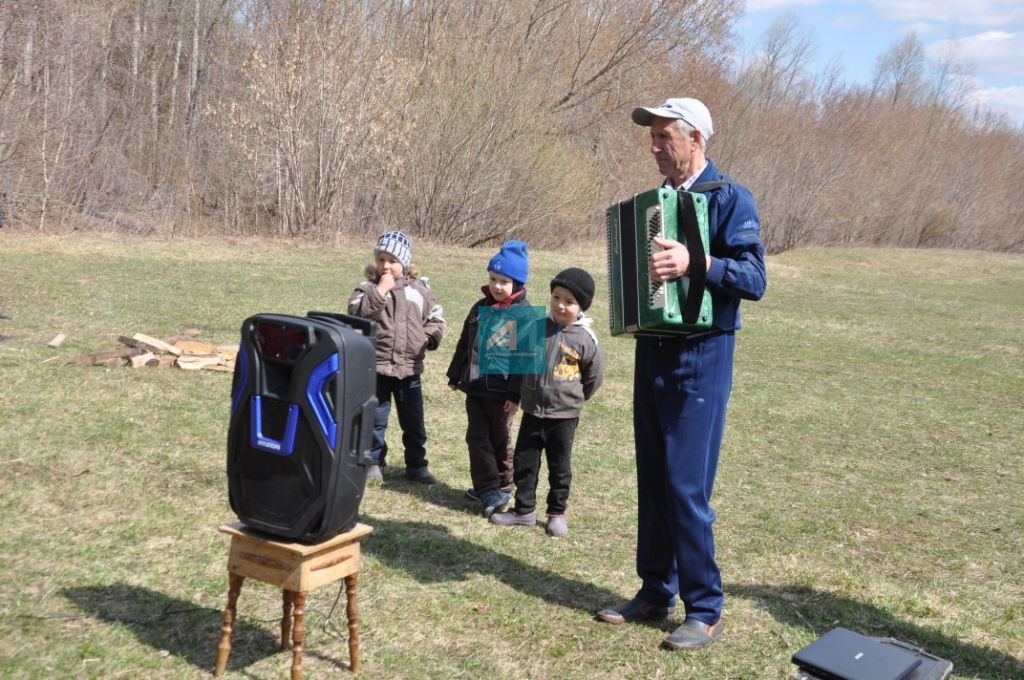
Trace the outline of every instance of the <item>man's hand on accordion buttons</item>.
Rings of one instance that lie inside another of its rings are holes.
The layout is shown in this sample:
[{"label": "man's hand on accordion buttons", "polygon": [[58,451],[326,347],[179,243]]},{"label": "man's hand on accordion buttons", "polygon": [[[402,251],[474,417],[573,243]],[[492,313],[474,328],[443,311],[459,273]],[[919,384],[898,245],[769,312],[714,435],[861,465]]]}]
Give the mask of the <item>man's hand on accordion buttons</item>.
[{"label": "man's hand on accordion buttons", "polygon": [[651,277],[656,281],[664,281],[684,275],[689,268],[689,252],[685,245],[677,241],[657,237],[653,239],[655,245],[661,248],[661,250],[652,252],[649,270]]},{"label": "man's hand on accordion buttons", "polygon": [[[689,251],[685,245],[677,241],[654,236],[653,242],[663,250],[652,252],[649,271],[652,278],[657,281],[664,281],[686,275],[689,269],[690,261]],[[706,266],[710,270],[711,258],[707,255]]]}]

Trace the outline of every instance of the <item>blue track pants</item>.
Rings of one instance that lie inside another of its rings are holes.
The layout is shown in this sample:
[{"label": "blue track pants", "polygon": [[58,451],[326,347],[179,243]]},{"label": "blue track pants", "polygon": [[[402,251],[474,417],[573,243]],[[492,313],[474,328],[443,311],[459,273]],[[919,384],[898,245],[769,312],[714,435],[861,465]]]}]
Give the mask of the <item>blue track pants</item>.
[{"label": "blue track pants", "polygon": [[643,582],[638,596],[655,605],[668,606],[679,596],[688,616],[712,625],[720,618],[723,602],[721,579],[715,560],[713,529],[715,514],[710,505],[732,380],[735,333],[728,332],[693,340],[681,338],[638,338],[635,359],[634,419],[638,488],[637,572]]}]

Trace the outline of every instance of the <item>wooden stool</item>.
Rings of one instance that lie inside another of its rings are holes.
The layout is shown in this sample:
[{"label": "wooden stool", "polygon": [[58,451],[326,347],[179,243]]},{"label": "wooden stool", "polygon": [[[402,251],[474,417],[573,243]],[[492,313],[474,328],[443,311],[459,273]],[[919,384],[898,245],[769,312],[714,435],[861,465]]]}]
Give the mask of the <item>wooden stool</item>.
[{"label": "wooden stool", "polygon": [[229,576],[229,596],[224,615],[214,676],[224,673],[231,647],[231,639],[240,589],[245,578],[252,578],[283,588],[283,614],[281,622],[281,652],[288,649],[290,635],[293,643],[291,680],[300,680],[302,673],[302,658],[304,635],[304,610],[307,592],[344,578],[346,583],[350,665],[352,672],[358,672],[360,666],[356,589],[360,560],[360,540],[374,530],[369,525],[358,524],[351,530],[315,545],[275,541],[251,531],[243,523],[219,526],[220,531],[232,537],[228,566]]}]

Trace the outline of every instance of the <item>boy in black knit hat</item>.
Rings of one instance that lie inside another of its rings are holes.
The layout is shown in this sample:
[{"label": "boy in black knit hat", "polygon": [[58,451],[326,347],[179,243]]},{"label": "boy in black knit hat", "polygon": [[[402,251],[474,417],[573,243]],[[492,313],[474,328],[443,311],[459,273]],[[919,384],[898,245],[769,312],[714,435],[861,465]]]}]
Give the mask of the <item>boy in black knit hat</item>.
[{"label": "boy in black knit hat", "polygon": [[595,334],[590,330],[591,320],[582,313],[590,307],[595,289],[593,278],[581,268],[568,268],[551,279],[550,313],[546,321],[546,366],[543,374],[523,376],[520,404],[523,412],[514,455],[516,493],[514,510],[491,515],[491,523],[509,526],[534,526],[536,522],[536,490],[539,473],[541,451],[545,451],[548,470],[549,491],[547,497],[547,534],[556,538],[568,536],[568,527],[565,516],[571,481],[571,449],[583,402],[594,394],[603,380],[603,355]]}]

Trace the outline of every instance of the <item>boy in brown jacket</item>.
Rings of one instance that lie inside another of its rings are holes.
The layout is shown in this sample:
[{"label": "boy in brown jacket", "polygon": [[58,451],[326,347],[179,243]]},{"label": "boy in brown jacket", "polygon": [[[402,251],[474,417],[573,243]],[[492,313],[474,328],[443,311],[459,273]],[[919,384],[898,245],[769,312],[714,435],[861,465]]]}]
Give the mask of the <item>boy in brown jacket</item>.
[{"label": "boy in brown jacket", "polygon": [[425,445],[427,438],[425,427],[421,381],[424,353],[438,347],[445,329],[442,307],[411,265],[411,241],[402,231],[390,231],[381,235],[374,250],[375,264],[367,268],[368,280],[359,284],[349,299],[348,308],[350,314],[377,322],[376,368],[378,405],[375,417],[371,455],[376,463],[368,470],[367,480],[382,481],[381,467],[385,465],[388,448],[385,437],[393,396],[402,432],[407,479],[426,484],[437,482],[428,469]]}]

